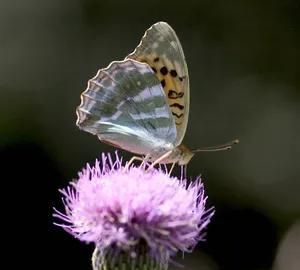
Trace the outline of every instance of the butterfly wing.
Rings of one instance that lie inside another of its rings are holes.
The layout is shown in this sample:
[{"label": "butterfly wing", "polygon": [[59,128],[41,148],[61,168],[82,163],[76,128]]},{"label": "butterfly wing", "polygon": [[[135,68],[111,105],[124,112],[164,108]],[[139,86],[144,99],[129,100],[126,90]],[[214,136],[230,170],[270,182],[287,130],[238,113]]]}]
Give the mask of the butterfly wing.
[{"label": "butterfly wing", "polygon": [[186,131],[188,121],[189,107],[189,81],[188,70],[184,55],[183,50],[174,30],[165,22],[158,22],[148,29],[145,33],[140,43],[132,54],[130,54],[125,58],[134,59],[138,61],[147,63],[153,70],[160,81],[165,92],[170,109],[176,124],[177,134],[175,145],[179,145],[182,141]]},{"label": "butterfly wing", "polygon": [[165,100],[165,95],[160,83],[150,67],[146,64],[129,59],[128,60],[112,62],[107,68],[99,70],[96,76],[89,80],[87,89],[81,95],[81,103],[77,110],[77,125],[82,129],[98,136],[100,140],[114,145],[131,152],[139,154],[147,154],[155,149],[164,148],[166,152],[172,148],[176,139],[176,129],[173,117]]}]

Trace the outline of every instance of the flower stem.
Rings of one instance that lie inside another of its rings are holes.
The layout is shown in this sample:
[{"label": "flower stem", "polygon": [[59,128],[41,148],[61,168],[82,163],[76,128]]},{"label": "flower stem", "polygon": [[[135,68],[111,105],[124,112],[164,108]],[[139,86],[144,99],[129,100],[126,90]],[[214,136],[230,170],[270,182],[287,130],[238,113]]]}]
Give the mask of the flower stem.
[{"label": "flower stem", "polygon": [[92,262],[93,270],[168,270],[168,265],[160,262],[153,257],[143,249],[139,250],[139,252],[132,253],[132,252],[116,251],[111,249],[104,253],[99,251],[96,247],[92,256]]}]

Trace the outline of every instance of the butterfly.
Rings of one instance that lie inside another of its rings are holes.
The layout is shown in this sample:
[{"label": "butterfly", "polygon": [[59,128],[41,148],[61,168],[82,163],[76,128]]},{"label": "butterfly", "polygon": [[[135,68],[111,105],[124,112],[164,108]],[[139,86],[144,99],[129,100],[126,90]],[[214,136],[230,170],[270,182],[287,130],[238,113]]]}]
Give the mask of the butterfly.
[{"label": "butterfly", "polygon": [[187,127],[189,112],[189,98],[190,92],[188,70],[181,44],[174,30],[165,22],[158,22],[150,27],[145,33],[136,49],[122,61],[114,61],[107,67],[99,70],[93,78],[89,80],[87,88],[81,95],[81,103],[77,108],[77,126],[81,129],[97,136],[101,141],[136,154],[144,155],[145,159],[157,163],[177,163],[181,165],[187,164],[196,152],[229,149],[235,141],[216,147],[194,150],[190,149],[182,143]]}]

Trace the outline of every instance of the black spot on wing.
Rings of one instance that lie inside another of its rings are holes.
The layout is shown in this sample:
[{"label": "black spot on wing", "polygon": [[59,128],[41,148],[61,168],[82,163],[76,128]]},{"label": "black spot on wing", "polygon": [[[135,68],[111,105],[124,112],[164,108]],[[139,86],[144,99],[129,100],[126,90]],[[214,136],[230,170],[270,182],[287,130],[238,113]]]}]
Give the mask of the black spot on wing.
[{"label": "black spot on wing", "polygon": [[164,65],[160,70],[161,74],[163,75],[167,75],[168,74],[168,70]]},{"label": "black spot on wing", "polygon": [[157,58],[154,58],[154,62],[158,62],[159,61],[159,57],[155,57]]},{"label": "black spot on wing", "polygon": [[184,106],[180,104],[176,103],[172,104],[171,103],[170,107],[175,107],[181,110],[185,109],[184,108]]},{"label": "black spot on wing", "polygon": [[166,83],[165,79],[163,79],[162,81],[161,79],[161,84],[163,88],[165,87]]},{"label": "black spot on wing", "polygon": [[176,77],[177,75],[177,74],[176,70],[172,69],[170,72],[170,74],[172,77]]},{"label": "black spot on wing", "polygon": [[178,118],[184,117],[183,116],[184,114],[183,113],[179,114],[177,114],[173,112],[172,111],[172,115],[173,115]]},{"label": "black spot on wing", "polygon": [[168,91],[168,96],[171,100],[172,99],[182,98],[184,94],[184,92],[180,92],[178,93],[175,91],[171,89],[171,90]]}]

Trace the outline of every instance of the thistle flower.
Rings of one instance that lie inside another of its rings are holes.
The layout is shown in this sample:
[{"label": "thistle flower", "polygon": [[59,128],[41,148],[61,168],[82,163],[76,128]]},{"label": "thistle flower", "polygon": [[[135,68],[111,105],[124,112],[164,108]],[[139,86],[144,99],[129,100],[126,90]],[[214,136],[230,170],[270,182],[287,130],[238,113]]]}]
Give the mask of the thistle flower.
[{"label": "thistle flower", "polygon": [[132,264],[140,263],[147,269],[166,269],[171,257],[179,251],[186,252],[191,252],[197,243],[203,239],[203,230],[210,220],[213,213],[211,209],[205,210],[206,199],[202,183],[199,178],[189,184],[182,174],[180,179],[170,176],[163,168],[146,171],[144,165],[137,167],[133,165],[124,168],[122,161],[117,154],[115,161],[108,155],[103,155],[100,163],[97,159],[94,168],[88,164],[79,174],[78,180],[72,182],[64,189],[60,190],[65,208],[65,213],[55,210],[54,216],[62,220],[63,224],[55,224],[62,227],[76,238],[87,243],[94,243],[96,247],[93,257],[93,269],[113,269],[122,264],[131,269]]}]

